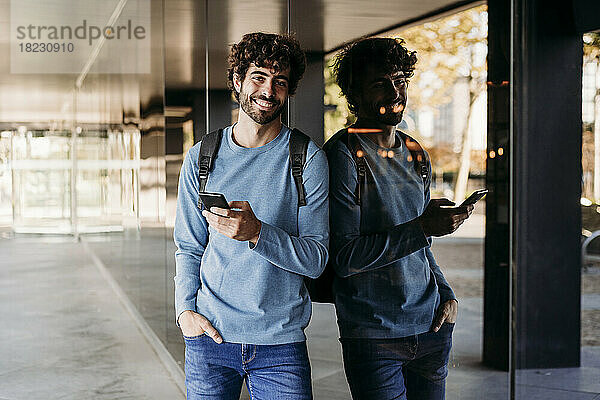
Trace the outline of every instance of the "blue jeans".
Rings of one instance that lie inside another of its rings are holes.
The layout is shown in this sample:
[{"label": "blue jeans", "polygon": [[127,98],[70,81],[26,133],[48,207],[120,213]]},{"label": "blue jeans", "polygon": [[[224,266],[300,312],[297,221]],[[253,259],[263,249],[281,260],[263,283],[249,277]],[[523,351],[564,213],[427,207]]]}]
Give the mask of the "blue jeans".
[{"label": "blue jeans", "polygon": [[443,400],[445,396],[445,380],[448,373],[447,367],[452,340],[453,323],[444,323],[438,332],[428,332],[418,335],[395,339],[340,339],[343,350],[344,367],[349,386],[354,400],[389,400],[394,399],[407,400]]},{"label": "blue jeans", "polygon": [[205,334],[195,337],[185,337],[185,364],[187,399],[238,400],[244,379],[253,400],[308,400],[312,399],[311,374],[306,342],[302,342],[278,345],[254,345],[223,342],[218,344]]}]

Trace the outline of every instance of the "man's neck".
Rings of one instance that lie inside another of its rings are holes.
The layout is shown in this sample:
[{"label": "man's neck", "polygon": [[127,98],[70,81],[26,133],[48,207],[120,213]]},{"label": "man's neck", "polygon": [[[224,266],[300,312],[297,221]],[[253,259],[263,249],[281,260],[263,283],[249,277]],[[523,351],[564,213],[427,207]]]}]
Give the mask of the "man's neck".
[{"label": "man's neck", "polygon": [[376,129],[381,132],[375,133],[368,133],[367,137],[376,144],[381,147],[386,148],[392,148],[396,146],[395,137],[396,139],[396,127],[392,125],[388,125],[369,119],[359,117],[359,118],[353,126],[355,128],[362,129]]},{"label": "man's neck", "polygon": [[262,147],[277,137],[282,127],[281,117],[279,117],[272,121],[264,125],[258,124],[240,109],[237,123],[233,128],[232,137],[235,143],[242,147],[251,148]]}]

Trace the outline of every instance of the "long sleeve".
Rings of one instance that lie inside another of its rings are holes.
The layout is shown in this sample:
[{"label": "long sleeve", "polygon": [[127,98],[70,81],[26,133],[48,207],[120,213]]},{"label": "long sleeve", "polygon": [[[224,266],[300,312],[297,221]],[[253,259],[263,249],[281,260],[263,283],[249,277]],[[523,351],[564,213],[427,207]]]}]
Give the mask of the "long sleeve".
[{"label": "long sleeve", "polygon": [[329,225],[329,210],[328,195],[329,185],[327,160],[323,150],[317,150],[311,158],[306,162],[303,174],[303,181],[306,194],[306,205],[298,208],[298,235],[293,235],[278,227],[262,222],[262,227],[256,246],[249,245],[254,251],[276,266],[287,271],[314,278],[318,277],[324,270],[328,257]]},{"label": "long sleeve", "polygon": [[[426,257],[428,261],[431,272],[433,273],[438,287],[438,291],[440,295],[440,304],[452,299],[457,300],[457,299],[452,289],[446,279],[440,267],[437,263],[431,250],[431,244],[432,238],[428,238],[428,245],[425,250]],[[429,204],[430,198],[431,166],[430,162],[428,160],[428,179],[426,180],[425,191],[425,205]]]},{"label": "long sleeve", "polygon": [[175,256],[176,260],[175,291],[175,298],[176,320],[183,311],[189,310],[196,311],[196,303],[197,293],[201,285],[199,276],[202,257],[208,241],[208,233],[206,221],[201,214],[201,210],[197,207],[198,191],[197,165],[188,152],[184,160],[179,177],[176,217],[174,232],[174,239],[177,249]]},{"label": "long sleeve", "polygon": [[355,191],[358,182],[357,178],[356,165],[352,157],[338,146],[328,152],[330,166],[331,252],[337,274],[342,277],[346,277],[363,272],[370,271],[386,266],[408,255],[429,245],[427,240],[418,221],[414,220],[398,225],[381,232],[365,233],[360,233],[361,215],[360,206],[356,204]]},{"label": "long sleeve", "polygon": [[440,305],[449,300],[457,300],[457,299],[453,291],[436,261],[430,248],[426,248],[426,256],[429,262],[430,269],[434,275],[438,287],[438,291],[440,295]]}]

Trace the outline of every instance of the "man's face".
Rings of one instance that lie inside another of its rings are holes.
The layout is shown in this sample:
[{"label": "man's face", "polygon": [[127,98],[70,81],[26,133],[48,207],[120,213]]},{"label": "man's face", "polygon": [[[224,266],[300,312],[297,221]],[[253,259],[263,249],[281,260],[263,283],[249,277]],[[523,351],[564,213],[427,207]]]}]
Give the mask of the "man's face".
[{"label": "man's face", "polygon": [[245,80],[241,81],[238,76],[234,77],[234,84],[235,90],[239,92],[239,101],[242,111],[245,113],[258,124],[264,125],[278,118],[283,110],[288,95],[289,79],[289,68],[282,71],[277,71],[269,68],[259,67],[251,64],[246,73]]},{"label": "man's face", "polygon": [[389,72],[375,66],[368,66],[364,78],[359,84],[360,91],[356,95],[359,117],[375,120],[386,125],[396,125],[401,122],[403,113],[407,100],[407,81],[402,71]]}]

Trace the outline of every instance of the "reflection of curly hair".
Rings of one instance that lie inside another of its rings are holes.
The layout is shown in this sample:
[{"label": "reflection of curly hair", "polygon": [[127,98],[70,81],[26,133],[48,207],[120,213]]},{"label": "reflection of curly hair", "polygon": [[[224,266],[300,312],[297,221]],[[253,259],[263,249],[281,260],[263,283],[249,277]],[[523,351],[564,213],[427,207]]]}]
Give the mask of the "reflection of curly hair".
[{"label": "reflection of curly hair", "polygon": [[405,40],[390,38],[364,38],[345,46],[336,58],[333,68],[337,83],[347,100],[351,112],[355,114],[358,112],[355,95],[360,90],[361,78],[369,66],[376,66],[381,67],[388,73],[403,71],[407,79],[413,76],[417,59],[415,51],[408,51],[403,45]]},{"label": "reflection of curly hair", "polygon": [[305,55],[296,39],[289,35],[270,34],[258,32],[246,34],[242,37],[241,41],[233,45],[228,60],[229,64],[228,75],[228,86],[234,93],[237,100],[240,94],[235,91],[233,84],[233,78],[234,74],[238,75],[242,81],[245,77],[247,70],[252,63],[258,67],[271,68],[278,72],[290,68],[289,84],[288,91],[289,95],[293,95],[302,76],[306,67]]}]

